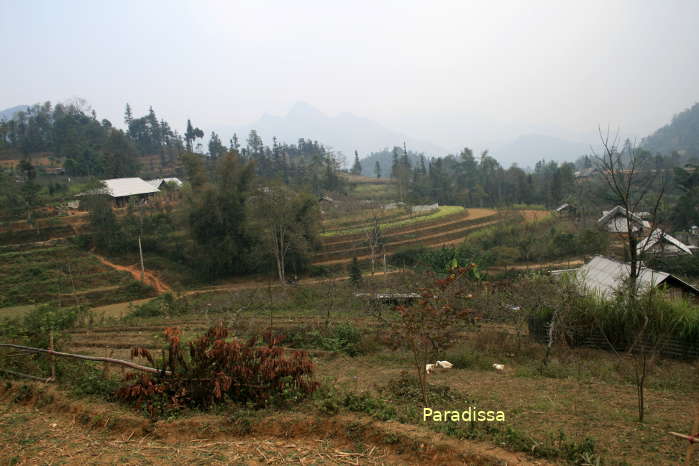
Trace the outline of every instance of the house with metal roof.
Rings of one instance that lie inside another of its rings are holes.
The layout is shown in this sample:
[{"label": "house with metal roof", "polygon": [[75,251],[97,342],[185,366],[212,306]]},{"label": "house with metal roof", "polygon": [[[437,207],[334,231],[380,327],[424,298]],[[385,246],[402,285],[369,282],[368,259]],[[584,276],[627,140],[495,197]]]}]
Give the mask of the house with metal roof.
[{"label": "house with metal roof", "polygon": [[159,192],[158,188],[153,186],[140,178],[135,177],[129,178],[121,178],[101,180],[103,187],[89,192],[79,194],[80,197],[95,195],[105,195],[111,198],[117,206],[122,206],[134,199],[140,201],[144,201],[151,197],[155,194]]},{"label": "house with metal roof", "polygon": [[639,242],[637,246],[637,253],[640,255],[662,255],[666,256],[683,255],[693,255],[690,247],[674,237],[664,232],[660,229],[655,229],[651,234]]},{"label": "house with metal roof", "polygon": [[[569,273],[573,274],[584,292],[597,295],[605,299],[611,299],[629,277],[631,268],[629,264],[602,256],[594,256],[591,261]],[[668,273],[654,270],[642,265],[637,279],[638,289],[642,292],[652,288],[663,286],[669,291],[672,296],[683,296],[695,299],[699,298],[699,289]]]},{"label": "house with metal roof", "polygon": [[646,228],[650,228],[650,223],[633,212],[628,212],[623,206],[616,206],[609,211],[604,211],[602,217],[598,220],[598,224],[609,232],[620,233],[628,233],[627,219],[629,220],[632,231],[640,231]]}]

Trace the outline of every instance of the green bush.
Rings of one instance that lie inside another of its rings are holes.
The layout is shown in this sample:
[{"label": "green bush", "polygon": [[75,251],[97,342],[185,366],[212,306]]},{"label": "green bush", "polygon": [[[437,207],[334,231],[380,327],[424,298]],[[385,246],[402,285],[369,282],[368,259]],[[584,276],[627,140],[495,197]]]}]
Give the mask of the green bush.
[{"label": "green bush", "polygon": [[[391,380],[379,390],[382,394],[397,402],[408,402],[412,404],[420,404],[423,400],[419,382],[416,376],[404,371],[396,378]],[[427,384],[428,399],[433,403],[441,403],[452,402],[462,398],[459,394],[453,391],[449,386],[443,385]]]},{"label": "green bush", "polygon": [[351,411],[364,413],[383,421],[387,421],[396,417],[396,409],[385,401],[374,397],[367,393],[355,394],[351,393],[347,393],[343,401],[343,406]]},{"label": "green bush", "polygon": [[111,399],[114,392],[120,387],[121,382],[118,378],[114,377],[105,376],[104,372],[94,363],[69,363],[61,364],[61,369],[60,380],[69,384],[71,394],[77,397],[81,397],[89,395],[95,395],[107,399]]},{"label": "green bush", "polygon": [[284,340],[289,346],[304,348],[313,348],[322,349],[327,351],[340,352],[344,353],[350,356],[355,356],[363,352],[366,346],[362,344],[362,332],[350,322],[344,322],[335,324],[327,328],[317,328],[310,330],[304,327],[291,328],[286,330],[284,336]]},{"label": "green bush", "polygon": [[164,316],[169,317],[184,314],[190,311],[190,305],[186,298],[176,298],[173,294],[168,292],[143,304],[137,306],[129,313],[127,317],[134,318],[142,318]]}]

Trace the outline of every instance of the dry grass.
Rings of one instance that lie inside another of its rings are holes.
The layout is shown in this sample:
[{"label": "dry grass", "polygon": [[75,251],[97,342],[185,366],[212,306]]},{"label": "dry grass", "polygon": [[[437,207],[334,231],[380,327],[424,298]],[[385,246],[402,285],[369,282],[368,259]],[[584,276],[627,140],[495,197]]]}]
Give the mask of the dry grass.
[{"label": "dry grass", "polygon": [[[62,392],[36,384],[17,385],[0,390],[0,444],[2,448],[0,455],[3,464],[77,464],[81,463],[158,464],[360,464],[464,464],[475,465],[528,464],[550,464],[545,462],[530,462],[525,455],[512,453],[478,442],[456,442],[419,427],[379,422],[367,418],[349,415],[327,416],[317,414],[276,412],[244,413],[235,412],[231,415],[196,415],[151,423],[130,413],[102,407],[97,403],[67,400]],[[29,399],[19,396],[30,388],[33,394]]]},{"label": "dry grass", "polygon": [[149,435],[128,433],[114,434],[103,428],[85,427],[74,417],[53,413],[38,415],[34,409],[22,406],[9,406],[0,415],[0,440],[2,447],[0,458],[4,464],[83,464],[88,463],[113,464],[339,464],[394,464],[395,458],[388,457],[385,449],[373,447],[366,451],[355,451],[333,440],[297,438],[288,440],[270,437],[237,438],[233,440],[215,441],[210,438],[192,439],[171,439],[167,442]]}]

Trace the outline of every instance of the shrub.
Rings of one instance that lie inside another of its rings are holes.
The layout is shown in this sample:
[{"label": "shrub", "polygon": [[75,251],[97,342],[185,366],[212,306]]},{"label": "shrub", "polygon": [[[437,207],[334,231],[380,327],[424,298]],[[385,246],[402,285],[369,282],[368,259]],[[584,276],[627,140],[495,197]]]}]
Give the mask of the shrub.
[{"label": "shrub", "polygon": [[357,287],[361,285],[362,279],[362,273],[357,260],[356,256],[353,257],[349,272],[349,278],[353,286]]},{"label": "shrub", "polygon": [[[188,343],[188,352],[183,351],[180,341],[180,330],[168,327],[165,332],[168,343],[166,354],[160,364],[161,372],[155,375],[146,374],[136,377],[132,374],[127,379],[136,379],[132,384],[121,387],[116,393],[117,397],[139,407],[144,407],[153,418],[166,412],[184,407],[207,409],[213,405],[231,401],[262,407],[280,402],[297,401],[311,393],[317,388],[318,384],[312,380],[313,365],[305,352],[299,351],[287,355],[281,347],[277,346],[278,339],[274,339],[266,346],[255,346],[255,337],[246,342],[235,339],[228,341],[228,330],[221,325],[208,329],[206,334]],[[133,348],[131,357],[144,356],[152,365],[156,364],[149,352],[143,348]]]},{"label": "shrub", "polygon": [[347,393],[342,404],[349,410],[355,412],[360,412],[365,413],[380,420],[385,421],[395,418],[396,414],[395,408],[383,400],[376,398],[365,392],[360,394]]},{"label": "shrub", "polygon": [[129,313],[128,317],[144,317],[171,316],[180,315],[189,312],[190,308],[188,301],[185,299],[177,299],[173,294],[168,292],[156,298],[136,307]]},{"label": "shrub", "polygon": [[[419,380],[415,376],[410,374],[406,371],[402,371],[398,378],[391,379],[385,386],[380,389],[381,393],[386,395],[393,400],[403,402],[418,403],[422,401],[422,394]],[[427,387],[429,398],[433,403],[448,402],[452,402],[460,398],[449,386],[441,385],[428,384]]]},{"label": "shrub", "polygon": [[284,337],[284,341],[291,346],[297,347],[316,348],[336,352],[342,352],[350,356],[355,356],[364,352],[367,346],[362,344],[362,332],[350,322],[343,322],[331,326],[327,328],[318,327],[309,330],[307,327],[299,327],[287,329]]},{"label": "shrub", "polygon": [[70,380],[69,385],[71,393],[79,398],[88,395],[94,395],[108,399],[110,399],[121,384],[117,378],[106,376],[103,370],[99,369],[95,364],[82,362],[78,365],[73,364],[69,366],[66,364],[62,364],[61,377],[62,380]]},{"label": "shrub", "polygon": [[54,347],[58,349],[67,337],[62,331],[73,327],[77,325],[84,319],[88,312],[85,307],[60,308],[50,305],[43,305],[35,308],[25,315],[22,321],[19,333],[25,336],[27,345],[45,348],[49,347],[49,334],[53,330],[54,338]]}]

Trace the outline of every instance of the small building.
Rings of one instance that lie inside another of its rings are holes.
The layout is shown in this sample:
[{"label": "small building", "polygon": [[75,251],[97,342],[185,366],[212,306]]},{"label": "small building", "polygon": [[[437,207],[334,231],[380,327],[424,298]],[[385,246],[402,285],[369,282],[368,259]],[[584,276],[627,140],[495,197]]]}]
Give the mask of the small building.
[{"label": "small building", "polygon": [[[605,299],[611,299],[614,295],[623,285],[630,275],[630,265],[604,256],[594,256],[591,261],[577,269],[567,273],[573,273],[581,286],[586,293],[596,294]],[[641,269],[637,281],[639,290],[643,292],[651,288],[663,286],[669,291],[671,296],[686,297],[694,299],[699,298],[699,289],[666,272],[657,271],[641,265]]]},{"label": "small building", "polygon": [[[397,201],[399,202],[392,202],[384,205],[381,207],[385,210],[390,210],[400,208],[405,206],[404,202]],[[367,201],[370,202],[372,201]]]},{"label": "small building", "polygon": [[438,202],[430,205],[420,205],[412,206],[410,211],[414,214],[422,214],[438,210],[439,206]]},{"label": "small building", "polygon": [[149,184],[159,189],[165,186],[163,185],[168,185],[173,186],[178,188],[182,186],[182,181],[175,177],[168,178],[160,178],[149,180],[144,180]]},{"label": "small building", "polygon": [[647,255],[660,255],[667,256],[688,255],[692,255],[692,251],[689,246],[677,239],[659,229],[655,229],[650,235],[638,243],[637,248],[637,253]]},{"label": "small building", "polygon": [[563,204],[554,210],[555,213],[561,216],[568,215],[572,216],[576,214],[576,209],[573,205],[566,203]]},{"label": "small building", "polygon": [[143,202],[150,198],[155,194],[159,192],[159,189],[138,177],[121,178],[102,180],[104,187],[91,192],[84,193],[77,195],[82,197],[92,195],[104,195],[109,196],[117,207],[125,206],[131,200]]},{"label": "small building", "polygon": [[630,222],[631,230],[635,232],[650,228],[650,223],[632,212],[628,212],[623,206],[617,206],[610,210],[603,212],[603,216],[598,220],[598,224],[609,232],[618,233],[628,233],[627,218]]}]

